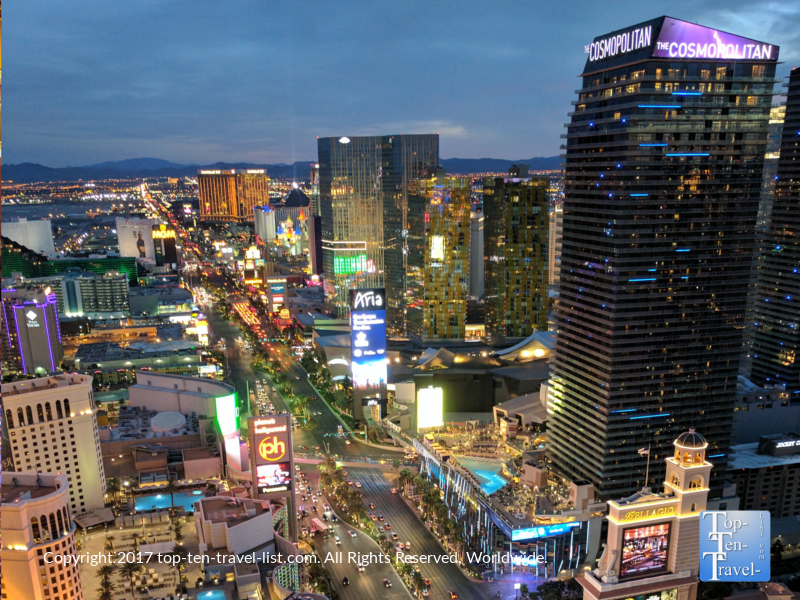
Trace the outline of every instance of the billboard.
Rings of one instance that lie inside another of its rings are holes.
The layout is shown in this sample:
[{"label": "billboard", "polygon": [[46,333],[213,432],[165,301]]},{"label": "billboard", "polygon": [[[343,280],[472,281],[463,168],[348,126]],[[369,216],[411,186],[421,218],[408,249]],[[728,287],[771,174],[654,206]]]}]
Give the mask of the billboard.
[{"label": "billboard", "polygon": [[367,398],[386,398],[386,388],[388,376],[386,353],[386,326],[385,289],[360,289],[350,291],[351,350],[352,354],[351,365],[352,383],[356,405]]},{"label": "billboard", "polygon": [[443,426],[443,390],[439,387],[428,386],[417,391],[417,429],[437,427]]},{"label": "billboard", "polygon": [[248,427],[252,474],[257,486],[259,497],[276,493],[282,496],[290,496],[292,491],[293,457],[292,451],[291,416],[286,414],[258,417],[252,417],[248,419]]},{"label": "billboard", "polygon": [[291,483],[292,468],[289,461],[277,463],[260,465],[256,465],[256,480],[259,493],[264,493],[285,492],[289,490]]},{"label": "billboard", "polygon": [[767,60],[776,61],[778,57],[778,47],[695,24],[667,17],[662,26],[652,56],[660,58],[701,58],[732,60]]},{"label": "billboard", "polygon": [[223,436],[226,436],[238,432],[238,410],[236,404],[236,393],[229,395],[215,398],[216,418]]},{"label": "billboard", "polygon": [[350,256],[334,255],[334,275],[354,275],[364,273],[367,269],[367,259],[366,254],[359,254]]},{"label": "billboard", "polygon": [[153,227],[158,225],[158,222],[150,219],[126,219],[118,218],[116,221],[116,227],[120,256],[125,257],[155,261],[156,258],[155,247],[153,239]]},{"label": "billboard", "polygon": [[620,578],[648,575],[667,571],[670,530],[670,522],[653,525],[623,529],[623,545],[620,569]]}]

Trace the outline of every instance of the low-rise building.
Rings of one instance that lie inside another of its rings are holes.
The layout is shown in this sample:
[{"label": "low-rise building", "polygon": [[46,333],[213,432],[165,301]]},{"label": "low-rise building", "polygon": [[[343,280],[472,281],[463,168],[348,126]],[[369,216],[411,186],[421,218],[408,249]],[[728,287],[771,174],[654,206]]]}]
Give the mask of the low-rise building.
[{"label": "low-rise building", "polygon": [[800,434],[780,434],[769,436],[762,436],[759,442],[732,446],[728,466],[728,476],[736,485],[736,492],[740,499],[740,509],[745,510],[768,510],[773,519],[800,515]]}]

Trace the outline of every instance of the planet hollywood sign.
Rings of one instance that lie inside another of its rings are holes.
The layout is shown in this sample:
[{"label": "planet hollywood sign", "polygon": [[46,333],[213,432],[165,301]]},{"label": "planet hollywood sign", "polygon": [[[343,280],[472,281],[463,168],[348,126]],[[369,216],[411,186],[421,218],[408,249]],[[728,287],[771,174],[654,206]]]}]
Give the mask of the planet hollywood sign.
[{"label": "planet hollywood sign", "polygon": [[585,52],[589,54],[589,61],[592,62],[612,57],[651,46],[652,40],[652,26],[647,26],[622,33],[605,38],[585,46]]}]

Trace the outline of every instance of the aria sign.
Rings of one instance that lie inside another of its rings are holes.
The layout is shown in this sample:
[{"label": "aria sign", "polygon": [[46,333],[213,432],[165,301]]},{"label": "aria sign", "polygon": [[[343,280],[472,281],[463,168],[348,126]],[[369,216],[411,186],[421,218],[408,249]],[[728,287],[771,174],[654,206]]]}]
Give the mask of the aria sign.
[{"label": "aria sign", "polygon": [[382,309],[384,306],[384,299],[382,290],[370,290],[364,291],[352,290],[353,295],[352,310]]}]

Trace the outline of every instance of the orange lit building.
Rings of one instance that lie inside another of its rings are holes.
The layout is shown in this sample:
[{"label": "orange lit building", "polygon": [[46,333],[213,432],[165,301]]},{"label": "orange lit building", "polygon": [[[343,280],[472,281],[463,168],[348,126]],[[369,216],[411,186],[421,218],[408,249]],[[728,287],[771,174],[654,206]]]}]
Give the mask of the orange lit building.
[{"label": "orange lit building", "polygon": [[252,222],[254,218],[254,207],[261,205],[268,205],[270,181],[264,169],[253,170],[200,170],[198,174],[198,184],[200,200],[200,221],[210,221]]}]

